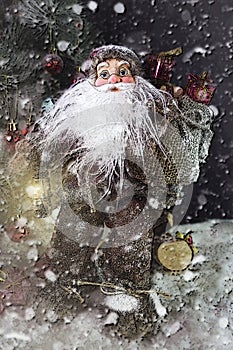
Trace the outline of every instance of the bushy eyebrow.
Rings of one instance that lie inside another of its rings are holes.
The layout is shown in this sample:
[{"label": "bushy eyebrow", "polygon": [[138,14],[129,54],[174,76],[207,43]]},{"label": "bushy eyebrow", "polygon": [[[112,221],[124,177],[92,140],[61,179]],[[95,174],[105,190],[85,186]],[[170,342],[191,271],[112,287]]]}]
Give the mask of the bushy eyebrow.
[{"label": "bushy eyebrow", "polygon": [[120,61],[119,64],[119,66],[124,65],[128,65],[130,68],[130,63],[127,61]]},{"label": "bushy eyebrow", "polygon": [[106,66],[109,66],[109,63],[105,61],[106,62],[102,62],[98,64],[97,69],[98,71],[101,67],[102,68]]},{"label": "bushy eyebrow", "polygon": [[[108,65],[110,64],[106,61],[99,63],[97,67],[97,71],[102,68],[110,66]],[[121,60],[123,61],[119,61],[119,66],[126,65],[130,67],[130,63],[127,61]]]}]

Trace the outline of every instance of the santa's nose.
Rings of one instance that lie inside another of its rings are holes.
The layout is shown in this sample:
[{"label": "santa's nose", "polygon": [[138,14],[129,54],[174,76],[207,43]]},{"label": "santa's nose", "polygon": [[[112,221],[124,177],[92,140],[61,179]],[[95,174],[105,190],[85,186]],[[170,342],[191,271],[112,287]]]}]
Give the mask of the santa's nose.
[{"label": "santa's nose", "polygon": [[114,74],[111,74],[108,80],[108,83],[113,84],[117,83],[121,81],[121,79],[118,75]]}]

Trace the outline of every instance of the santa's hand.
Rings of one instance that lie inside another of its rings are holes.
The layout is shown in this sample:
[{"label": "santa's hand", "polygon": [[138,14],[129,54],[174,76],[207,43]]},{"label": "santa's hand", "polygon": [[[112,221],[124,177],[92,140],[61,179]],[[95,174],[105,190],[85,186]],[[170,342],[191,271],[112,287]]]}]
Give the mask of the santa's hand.
[{"label": "santa's hand", "polygon": [[177,98],[181,97],[184,93],[184,89],[182,87],[178,86],[173,86],[173,95],[176,99]]}]

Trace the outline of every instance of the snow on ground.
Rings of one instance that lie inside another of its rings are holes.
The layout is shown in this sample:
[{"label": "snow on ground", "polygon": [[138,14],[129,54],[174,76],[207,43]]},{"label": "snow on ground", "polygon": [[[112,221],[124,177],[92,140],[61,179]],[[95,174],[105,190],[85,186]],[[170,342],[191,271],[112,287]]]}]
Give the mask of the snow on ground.
[{"label": "snow on ground", "polygon": [[[155,272],[153,278],[153,289],[170,294],[170,299],[159,294],[151,294],[154,303],[156,327],[153,336],[143,340],[130,340],[118,338],[108,326],[117,323],[118,315],[114,309],[104,317],[98,310],[90,309],[73,316],[68,314],[61,317],[52,309],[40,309],[40,305],[36,301],[24,306],[8,306],[0,316],[0,349],[5,350],[105,350],[134,350],[138,349],[179,350],[187,349],[196,350],[229,350],[233,348],[233,300],[232,296],[233,282],[233,233],[233,220],[231,221],[210,221],[203,223],[183,226],[178,228],[184,232],[189,229],[195,232],[192,234],[195,245],[199,248],[199,252],[194,258],[190,267],[181,273],[168,272],[158,268]],[[36,240],[32,244],[17,245],[18,255],[21,248],[25,258],[33,261],[36,257],[41,248],[36,249]],[[111,305],[112,299],[106,296],[106,305]],[[3,246],[7,236],[2,236],[1,249]],[[4,267],[4,254],[1,258],[2,270]],[[16,244],[8,241],[8,247]],[[25,255],[26,245],[29,251]]]}]

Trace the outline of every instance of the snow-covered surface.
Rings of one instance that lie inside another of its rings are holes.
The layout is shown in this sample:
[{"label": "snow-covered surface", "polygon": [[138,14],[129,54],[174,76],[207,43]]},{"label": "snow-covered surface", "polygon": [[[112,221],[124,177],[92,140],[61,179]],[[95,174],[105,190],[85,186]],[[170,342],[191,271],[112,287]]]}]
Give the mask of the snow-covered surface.
[{"label": "snow-covered surface", "polygon": [[[124,298],[124,304],[120,304],[120,298],[104,296],[106,305],[111,306],[116,298],[115,308],[104,316],[98,310],[93,308],[72,316],[68,313],[61,317],[51,308],[43,308],[36,302],[23,306],[8,306],[0,316],[0,349],[9,350],[19,349],[30,350],[116,350],[156,349],[161,350],[181,350],[186,349],[197,350],[229,350],[233,348],[233,300],[232,296],[233,280],[233,241],[233,221],[210,221],[203,223],[178,227],[184,232],[189,229],[194,230],[193,237],[195,245],[199,248],[199,252],[192,261],[192,265],[186,270],[180,273],[171,273],[158,268],[155,272],[153,278],[153,289],[159,291],[170,294],[169,298],[159,294],[152,293],[156,327],[153,335],[147,339],[141,340],[128,340],[117,337],[108,326],[117,324],[118,318],[118,304],[125,308],[135,306],[132,299]],[[17,247],[18,253],[13,256],[20,256],[20,248],[25,256],[26,246],[30,255],[26,254],[26,258],[29,263],[37,258],[36,241],[31,245],[26,242],[19,244],[8,241],[9,251],[15,251],[9,245]],[[52,281],[54,276],[48,273],[47,278]],[[7,236],[1,235],[1,241],[7,240]],[[4,254],[1,259],[4,268]]]}]

